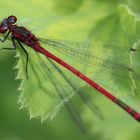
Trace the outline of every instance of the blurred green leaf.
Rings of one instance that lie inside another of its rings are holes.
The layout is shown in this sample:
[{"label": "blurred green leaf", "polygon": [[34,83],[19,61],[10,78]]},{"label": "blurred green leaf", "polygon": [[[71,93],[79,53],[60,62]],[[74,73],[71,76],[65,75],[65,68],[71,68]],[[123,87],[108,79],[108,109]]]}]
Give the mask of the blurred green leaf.
[{"label": "blurred green leaf", "polygon": [[55,5],[55,9],[61,13],[68,14],[72,14],[76,12],[81,6],[83,4],[84,0],[78,0],[74,1],[76,0],[71,0],[71,2],[68,0],[62,0],[56,1],[54,0]]}]

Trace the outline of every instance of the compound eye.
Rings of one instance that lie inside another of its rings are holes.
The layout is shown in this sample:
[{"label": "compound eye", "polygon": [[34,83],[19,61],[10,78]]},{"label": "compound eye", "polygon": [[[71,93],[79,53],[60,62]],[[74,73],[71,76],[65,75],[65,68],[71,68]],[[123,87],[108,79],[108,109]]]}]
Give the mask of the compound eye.
[{"label": "compound eye", "polygon": [[8,19],[8,23],[13,24],[17,21],[17,18],[14,16],[9,16]]},{"label": "compound eye", "polygon": [[7,26],[0,26],[0,33],[4,33],[7,32],[8,28]]},{"label": "compound eye", "polygon": [[8,29],[8,26],[7,21],[8,20],[4,19],[1,24],[0,27],[0,31],[1,33],[5,33]]}]

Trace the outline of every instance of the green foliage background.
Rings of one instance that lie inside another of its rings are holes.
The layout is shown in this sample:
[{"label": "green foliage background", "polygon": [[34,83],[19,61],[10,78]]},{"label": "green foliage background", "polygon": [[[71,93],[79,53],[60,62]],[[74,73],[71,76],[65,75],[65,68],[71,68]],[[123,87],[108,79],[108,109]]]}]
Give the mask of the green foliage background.
[{"label": "green foliage background", "polygon": [[[139,21],[140,4],[138,0],[124,0],[123,2],[118,0],[111,1],[111,0],[60,0],[24,0],[23,2],[16,0],[6,0],[0,2],[0,15],[2,19],[12,14],[18,16],[18,23],[29,28],[38,36],[44,38],[57,38],[67,40],[80,41],[93,40],[109,43],[125,45],[130,45],[136,42],[139,38],[139,32],[140,28]],[[94,114],[90,111],[91,110],[76,98],[74,98],[75,106],[84,122],[87,131],[85,133],[81,132],[79,128],[73,120],[65,108],[62,108],[56,117],[51,121],[44,122],[41,124],[40,118],[34,118],[30,120],[33,114],[28,113],[26,109],[19,110],[21,106],[17,103],[19,99],[20,93],[16,91],[21,81],[14,80],[18,72],[12,69],[17,63],[14,52],[0,52],[0,124],[0,140],[35,140],[42,139],[40,140],[53,139],[77,139],[86,140],[84,139],[93,140],[93,139],[100,140],[110,139],[117,140],[137,140],[140,138],[139,133],[140,125],[136,122],[122,110],[102,96],[96,95],[96,93],[92,96],[92,100],[100,107],[105,119],[102,121]],[[132,105],[135,109],[140,110],[138,101],[139,97],[139,89],[136,92],[136,97],[130,97],[125,100],[128,104]],[[11,46],[11,42],[9,42],[0,45],[0,47],[7,46]],[[92,90],[85,89],[90,93]],[[139,87],[139,83],[135,84]]]}]

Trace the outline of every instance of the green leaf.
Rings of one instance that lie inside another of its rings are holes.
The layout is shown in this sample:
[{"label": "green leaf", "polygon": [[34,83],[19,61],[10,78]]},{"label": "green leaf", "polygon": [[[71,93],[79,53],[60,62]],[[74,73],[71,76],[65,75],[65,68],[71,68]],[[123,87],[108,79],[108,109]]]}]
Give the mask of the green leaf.
[{"label": "green leaf", "polygon": [[[107,53],[99,55],[104,55],[105,59],[107,56],[109,60],[115,61],[114,55],[116,54],[116,58],[123,51],[119,51],[119,47],[124,50],[134,45],[138,40],[139,26],[139,22],[135,21],[134,16],[130,15],[128,9],[124,5],[112,3],[109,4],[105,3],[101,3],[102,12],[100,12],[100,8],[92,8],[99,4],[99,2],[93,2],[93,7],[87,10],[87,8],[93,1],[89,1],[84,3],[80,10],[76,12],[68,18],[62,17],[62,20],[56,20],[54,23],[48,24],[48,29],[47,31],[49,35],[57,38],[59,35],[63,36],[58,38],[62,38],[71,38],[76,41],[76,40],[80,40],[86,38],[92,43],[94,41],[101,42],[104,49],[115,47],[114,45],[119,45],[114,50],[111,55]],[[19,63],[17,67],[20,69],[19,74],[19,78],[23,80],[21,86],[22,93],[20,97],[20,101],[23,107],[28,107],[31,117],[41,116],[42,120],[49,118],[53,118],[59,108],[67,101],[73,96],[73,89],[71,88],[68,89],[69,86],[66,84],[64,79],[52,68],[44,57],[42,58],[45,63],[46,67],[50,69],[45,71],[43,67],[39,62],[38,58],[33,50],[30,49],[28,51],[30,55],[29,70],[30,79],[28,80],[26,79],[25,70],[25,58],[20,59]],[[107,79],[108,75],[101,74],[100,70],[100,66],[98,66],[97,71],[93,70],[94,74],[86,68],[89,77],[93,76],[93,80],[100,84],[104,86],[115,94],[114,89],[116,90],[116,95],[124,99],[124,95],[134,95],[136,83],[131,77],[127,80],[121,81],[117,78],[112,76],[111,72],[109,78],[107,85],[104,80]],[[56,91],[56,89],[49,80],[49,76],[44,77],[43,72],[49,73],[49,70],[54,74],[51,78],[57,77],[58,81],[55,83],[61,81],[61,84],[57,87],[61,86],[67,88],[68,93],[61,98]],[[74,63],[68,58],[60,54],[59,58],[60,57],[82,71],[83,67],[78,64]],[[68,74],[71,80],[76,78],[70,73],[62,68],[62,70],[67,76]],[[78,80],[73,80],[78,87],[84,85],[79,84],[80,80],[76,79]],[[100,13],[99,16],[93,15],[89,13]],[[94,22],[89,22],[94,16],[95,18]],[[23,52],[19,51],[21,52],[17,55],[24,56]],[[134,66],[138,63],[133,60]],[[113,44],[110,47],[105,44]],[[96,46],[97,52],[99,47],[100,46]],[[100,73],[101,77],[99,79],[98,75]],[[51,51],[56,54],[55,50]],[[113,86],[113,90],[109,89]],[[103,11],[108,11],[104,14]],[[126,102],[129,101],[126,97]],[[65,9],[72,9],[70,7]],[[57,14],[54,14],[54,18]],[[75,27],[79,27],[76,29]]]}]

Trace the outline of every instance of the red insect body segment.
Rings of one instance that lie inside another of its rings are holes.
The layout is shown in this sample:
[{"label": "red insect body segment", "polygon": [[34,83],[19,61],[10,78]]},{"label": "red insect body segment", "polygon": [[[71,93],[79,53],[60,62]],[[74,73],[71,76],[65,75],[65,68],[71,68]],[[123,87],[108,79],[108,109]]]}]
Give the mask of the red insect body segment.
[{"label": "red insect body segment", "polygon": [[33,47],[38,44],[37,39],[30,31],[23,27],[19,27],[15,25],[15,28],[12,29],[12,33],[13,37],[22,42],[26,44],[31,47]]},{"label": "red insect body segment", "polygon": [[58,63],[69,70],[70,71],[76,75],[90,85],[102,94],[114,102],[122,108],[128,113],[136,120],[140,122],[140,114],[138,113],[130,107],[118,99],[106,90],[93,81],[83,74],[68,64],[59,58],[43,48],[39,45],[35,46],[32,48],[39,52],[45,55],[45,56],[50,58]]},{"label": "red insect body segment", "polygon": [[0,29],[0,33],[3,33],[3,29],[1,27]]},{"label": "red insect body segment", "polygon": [[116,102],[119,106],[125,110],[138,121],[140,122],[140,114],[138,113],[130,107],[128,106],[118,99],[117,98]]}]

